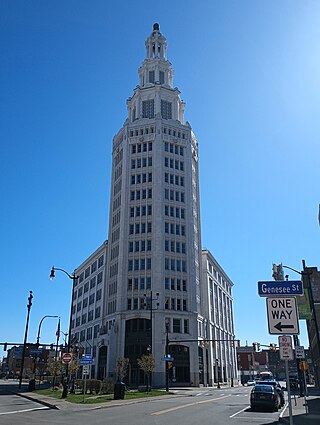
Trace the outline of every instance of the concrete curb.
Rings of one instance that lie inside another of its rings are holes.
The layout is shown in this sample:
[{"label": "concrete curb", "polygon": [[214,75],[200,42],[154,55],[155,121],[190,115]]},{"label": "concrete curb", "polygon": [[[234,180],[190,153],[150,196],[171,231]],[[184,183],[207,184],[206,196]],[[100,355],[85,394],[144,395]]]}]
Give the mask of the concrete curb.
[{"label": "concrete curb", "polygon": [[41,399],[35,398],[37,397],[32,397],[28,395],[21,393],[16,393],[12,392],[12,393],[21,397],[29,400],[32,401],[36,402],[45,406],[52,409],[59,410],[59,409],[56,405],[45,401]]}]

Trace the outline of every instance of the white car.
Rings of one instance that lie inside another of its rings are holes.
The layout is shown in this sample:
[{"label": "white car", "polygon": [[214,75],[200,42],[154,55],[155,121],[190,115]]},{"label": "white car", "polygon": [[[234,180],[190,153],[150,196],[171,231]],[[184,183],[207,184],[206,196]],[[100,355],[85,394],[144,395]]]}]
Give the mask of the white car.
[{"label": "white car", "polygon": [[247,382],[247,386],[254,386],[255,384],[255,380],[248,380]]}]

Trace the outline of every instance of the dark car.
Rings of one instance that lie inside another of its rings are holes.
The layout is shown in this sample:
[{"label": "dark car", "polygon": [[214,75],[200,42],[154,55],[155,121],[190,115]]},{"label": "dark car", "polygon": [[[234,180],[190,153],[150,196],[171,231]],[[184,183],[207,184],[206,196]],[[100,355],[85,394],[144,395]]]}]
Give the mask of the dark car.
[{"label": "dark car", "polygon": [[284,406],[285,402],[284,392],[279,382],[275,380],[264,380],[262,381],[257,381],[257,384],[266,385],[271,385],[275,388],[278,393],[280,400],[280,405],[281,407]]},{"label": "dark car", "polygon": [[272,385],[256,384],[254,388],[253,388],[251,392],[250,401],[251,409],[253,410],[256,408],[268,408],[273,411],[277,411],[280,406],[280,399],[277,391]]}]

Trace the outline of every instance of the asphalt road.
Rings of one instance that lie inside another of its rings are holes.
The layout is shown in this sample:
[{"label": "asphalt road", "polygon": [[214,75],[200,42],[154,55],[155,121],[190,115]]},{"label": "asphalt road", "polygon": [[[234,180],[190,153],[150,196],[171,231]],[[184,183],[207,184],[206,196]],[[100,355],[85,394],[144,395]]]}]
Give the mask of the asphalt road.
[{"label": "asphalt road", "polygon": [[280,412],[266,412],[251,411],[249,405],[250,387],[237,387],[225,389],[198,389],[190,391],[187,395],[177,397],[158,399],[149,399],[141,402],[110,407],[100,405],[84,407],[70,404],[70,408],[61,410],[53,410],[5,391],[0,392],[0,424],[7,425],[88,425],[123,425],[127,424],[134,425],[167,425],[171,424],[178,425],[232,425],[245,424],[266,425],[277,424]]}]

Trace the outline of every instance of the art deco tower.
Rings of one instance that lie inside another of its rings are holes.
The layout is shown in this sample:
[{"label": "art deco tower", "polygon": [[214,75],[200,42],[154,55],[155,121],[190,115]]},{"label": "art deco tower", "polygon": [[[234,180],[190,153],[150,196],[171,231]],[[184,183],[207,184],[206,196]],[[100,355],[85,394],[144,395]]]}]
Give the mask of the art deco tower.
[{"label": "art deco tower", "polygon": [[198,338],[197,318],[200,311],[201,245],[199,206],[198,157],[198,143],[188,122],[184,121],[184,103],[180,97],[180,91],[173,86],[173,70],[167,58],[167,40],[160,32],[158,24],[154,24],[152,33],[145,42],[147,56],[139,69],[139,82],[132,96],[127,101],[128,116],[123,126],[114,138],[112,150],[112,173],[107,264],[107,284],[104,311],[104,331],[107,343],[106,361],[108,372],[114,371],[117,357],[130,357],[129,383],[139,383],[143,378],[137,366],[136,358],[151,351],[155,355],[156,366],[152,382],[163,386],[165,378],[165,362],[161,360],[165,353],[166,330],[170,341],[169,350],[175,359],[170,378],[177,382],[197,384],[199,378],[198,343],[184,341]]}]

